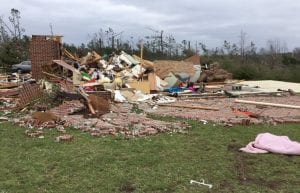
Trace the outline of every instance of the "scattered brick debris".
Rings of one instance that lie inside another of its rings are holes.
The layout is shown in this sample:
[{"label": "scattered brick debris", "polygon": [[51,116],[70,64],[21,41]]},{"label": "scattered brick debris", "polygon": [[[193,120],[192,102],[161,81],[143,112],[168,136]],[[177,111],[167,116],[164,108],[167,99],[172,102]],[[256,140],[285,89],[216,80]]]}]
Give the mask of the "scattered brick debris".
[{"label": "scattered brick debris", "polygon": [[58,131],[64,133],[66,132],[65,128],[71,126],[80,130],[84,132],[88,132],[93,136],[105,136],[110,135],[115,136],[122,135],[126,138],[140,137],[144,136],[153,135],[160,133],[171,132],[180,132],[184,133],[187,128],[191,127],[185,122],[167,122],[158,120],[154,120],[147,117],[147,114],[143,113],[138,114],[129,112],[132,108],[133,104],[124,104],[119,104],[111,106],[112,111],[101,116],[96,118],[86,118],[81,114],[72,114],[64,113],[64,116],[58,116],[50,110],[52,112],[36,112],[31,115],[33,116],[26,116],[19,120],[18,118],[16,121],[19,125],[31,128],[34,128],[30,131],[31,132],[27,131],[27,135],[31,137],[37,137],[43,134],[43,130],[49,128],[54,128]]},{"label": "scattered brick debris", "polygon": [[78,112],[84,109],[85,109],[85,105],[78,100],[72,100],[70,101],[65,101],[60,105],[49,110],[49,112],[50,112],[55,115],[59,117],[62,117],[66,115]]},{"label": "scattered brick debris", "polygon": [[26,130],[25,133],[27,136],[32,137],[39,137],[43,135],[45,133],[41,130]]},{"label": "scattered brick debris", "polygon": [[[257,105],[241,104],[234,103],[235,98],[216,98],[218,99],[210,98],[202,98],[198,99],[180,99],[174,104],[197,105],[203,105],[218,108],[221,110],[217,111],[209,111],[197,109],[186,109],[169,107],[157,108],[149,108],[147,104],[142,104],[141,107],[146,113],[163,116],[179,117],[184,118],[196,120],[202,119],[223,124],[227,126],[230,125],[242,124],[243,125],[262,124],[264,123],[269,124],[286,123],[284,122],[293,123],[299,123],[300,111],[299,109],[290,109],[274,107],[267,106],[263,108]],[[243,97],[243,99],[248,100],[254,100],[264,102],[287,104],[296,105],[300,105],[300,97],[298,96],[282,95],[284,96],[261,96]],[[252,112],[250,113],[238,113],[231,111],[234,109],[238,109],[245,112]]]},{"label": "scattered brick debris", "polygon": [[69,134],[66,134],[56,137],[56,142],[68,142],[73,140],[73,136]]}]

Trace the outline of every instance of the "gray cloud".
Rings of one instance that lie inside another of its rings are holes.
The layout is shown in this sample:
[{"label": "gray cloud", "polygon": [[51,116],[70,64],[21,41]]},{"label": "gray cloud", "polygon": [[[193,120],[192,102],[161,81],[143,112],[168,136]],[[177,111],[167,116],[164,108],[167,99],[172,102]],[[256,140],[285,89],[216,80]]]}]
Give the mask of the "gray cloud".
[{"label": "gray cloud", "polygon": [[8,2],[5,0],[0,0],[1,5],[0,10],[0,16],[7,17],[11,8],[15,8],[21,10],[22,22],[28,34],[50,34],[49,22],[53,24],[54,33],[63,35],[66,42],[79,44],[79,43],[88,41],[88,34],[92,34],[101,28],[105,29],[110,27],[119,32],[124,31],[123,36],[128,37],[133,36],[137,39],[153,33],[146,28],[151,28],[165,31],[165,33],[174,35],[177,40],[182,40],[184,39],[206,43],[210,47],[220,46],[225,39],[231,42],[239,42],[238,37],[241,30],[246,31],[248,42],[253,41],[259,46],[264,46],[267,40],[276,38],[286,42],[290,49],[300,46],[300,28],[297,18],[300,18],[300,2],[293,0],[254,0],[250,1],[232,0],[187,0],[183,1],[177,0],[154,0],[150,1],[134,0],[62,0],[11,0]]}]

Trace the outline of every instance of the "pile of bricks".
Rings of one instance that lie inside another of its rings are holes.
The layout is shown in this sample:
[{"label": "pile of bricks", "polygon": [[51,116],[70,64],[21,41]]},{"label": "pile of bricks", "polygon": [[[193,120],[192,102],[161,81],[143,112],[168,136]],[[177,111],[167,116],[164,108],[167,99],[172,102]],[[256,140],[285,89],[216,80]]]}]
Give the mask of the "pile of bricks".
[{"label": "pile of bricks", "polygon": [[187,123],[181,122],[166,122],[157,120],[153,120],[148,118],[144,114],[124,113],[120,114],[110,113],[103,116],[102,119],[84,119],[84,121],[78,121],[79,115],[73,116],[74,115],[62,118],[66,121],[69,121],[70,124],[81,130],[85,132],[89,132],[93,136],[102,136],[111,135],[115,136],[120,134],[125,136],[127,138],[146,136],[155,134],[159,133],[170,132],[182,132],[189,127]]},{"label": "pile of bricks", "polygon": [[159,133],[172,132],[182,132],[189,127],[187,123],[183,122],[167,122],[156,120],[151,119],[146,117],[146,114],[124,113],[118,114],[110,113],[103,116],[101,121],[97,122],[93,129],[88,129],[88,131],[94,136],[113,135],[117,135],[121,134],[128,138],[145,136],[152,135]]},{"label": "pile of bricks", "polygon": [[123,104],[111,109],[118,110],[115,112],[108,113],[99,118],[86,118],[82,115],[69,115],[60,117],[63,122],[65,123],[64,126],[73,126],[73,127],[89,133],[93,136],[102,136],[111,135],[116,136],[121,134],[128,138],[144,136],[151,135],[164,132],[184,132],[185,129],[189,128],[188,124],[184,122],[166,122],[152,119],[148,118],[146,114],[139,114],[131,113],[127,110],[129,110],[131,105],[126,103],[123,110]]},{"label": "pile of bricks", "polygon": [[84,103],[83,105],[79,100],[73,100],[69,101],[65,101],[60,105],[49,110],[49,112],[50,112],[55,115],[59,117],[62,117],[67,115],[70,114],[83,110],[85,107]]}]

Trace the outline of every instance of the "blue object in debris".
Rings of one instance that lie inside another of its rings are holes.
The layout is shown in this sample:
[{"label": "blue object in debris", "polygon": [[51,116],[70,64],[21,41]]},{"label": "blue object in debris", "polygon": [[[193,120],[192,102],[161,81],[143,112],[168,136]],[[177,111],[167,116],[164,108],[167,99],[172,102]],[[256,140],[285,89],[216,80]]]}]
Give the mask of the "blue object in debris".
[{"label": "blue object in debris", "polygon": [[180,92],[184,90],[185,89],[183,89],[179,87],[175,87],[167,89],[164,90],[165,92],[174,93]]}]

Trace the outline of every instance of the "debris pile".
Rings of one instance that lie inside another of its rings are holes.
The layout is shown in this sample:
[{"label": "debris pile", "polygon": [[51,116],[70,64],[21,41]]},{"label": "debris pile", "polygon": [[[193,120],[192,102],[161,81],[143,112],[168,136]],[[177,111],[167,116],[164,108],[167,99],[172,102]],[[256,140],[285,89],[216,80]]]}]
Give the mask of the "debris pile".
[{"label": "debris pile", "polygon": [[72,114],[80,111],[84,109],[85,109],[85,105],[78,100],[72,100],[68,101],[65,101],[60,105],[49,110],[49,112],[58,117],[62,117],[66,115]]},{"label": "debris pile", "polygon": [[[26,131],[27,136],[38,137],[42,135],[44,129],[56,129],[61,132],[65,133],[65,128],[71,126],[77,129],[79,129],[85,132],[89,132],[93,136],[104,136],[111,135],[115,136],[122,135],[127,138],[137,137],[151,135],[164,132],[184,132],[185,129],[189,128],[188,124],[184,122],[166,122],[147,118],[147,114],[142,113],[138,114],[130,110],[134,108],[132,104],[117,104],[112,107],[112,112],[106,114],[98,118],[86,118],[81,114],[73,114],[67,115],[74,107],[70,106],[67,110],[66,105],[71,103],[65,103],[59,106],[66,110],[64,116],[60,117],[51,112],[59,112],[52,109],[48,112],[35,112],[20,119],[16,119],[15,122],[20,125],[32,129]],[[55,110],[59,110],[56,106]],[[75,104],[74,100],[72,104]]]},{"label": "debris pile", "polygon": [[[287,122],[291,123],[295,123],[300,122],[300,110],[296,108],[292,109],[291,108],[257,105],[253,104],[253,105],[237,103],[235,98],[229,98],[225,97],[221,98],[203,98],[197,97],[199,98],[188,99],[190,98],[184,98],[174,104],[167,106],[162,106],[157,109],[150,109],[145,107],[147,113],[152,114],[163,116],[167,116],[178,117],[196,120],[205,120],[210,121],[221,124],[225,126],[230,126],[239,124],[242,125],[263,124],[264,123],[273,125]],[[242,99],[248,100],[267,101],[278,104],[288,104],[293,105],[300,108],[300,100],[299,96],[291,96],[287,94],[280,96],[246,96]],[[219,109],[217,110],[201,110],[192,108],[195,104],[212,108],[213,109]],[[192,107],[190,108],[178,108],[182,105]]]},{"label": "debris pile", "polygon": [[[25,134],[34,137],[42,137],[45,129],[56,129],[65,134],[65,128],[71,126],[95,136],[122,135],[127,138],[157,134],[163,132],[183,131],[189,127],[187,123],[158,121],[148,118],[148,114],[179,117],[206,121],[213,121],[228,126],[239,124],[247,125],[263,123],[298,122],[299,109],[283,110],[286,106],[264,106],[268,103],[275,103],[290,104],[296,106],[300,104],[296,85],[291,85],[271,91],[266,88],[255,86],[236,80],[231,80],[232,75],[221,68],[217,62],[203,68],[200,63],[200,57],[196,55],[183,61],[163,60],[150,61],[136,55],[130,55],[122,51],[103,54],[92,51],[81,58],[61,47],[61,36],[33,36],[31,41],[32,79],[30,74],[9,76],[5,75],[0,75],[0,97],[1,109],[17,109],[23,111],[27,109],[28,114],[15,120],[17,124],[30,128]],[[249,100],[262,101],[266,103],[248,104],[239,104],[234,100],[238,97]],[[71,141],[74,137],[63,135],[56,141]]]},{"label": "debris pile", "polygon": [[223,82],[223,81],[232,79],[232,74],[227,72],[226,70],[220,68],[220,65],[217,63],[212,63],[214,64],[210,64],[207,69],[204,69],[199,79],[199,82]]}]

